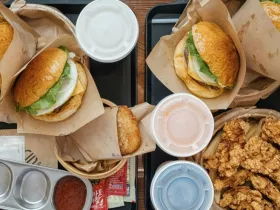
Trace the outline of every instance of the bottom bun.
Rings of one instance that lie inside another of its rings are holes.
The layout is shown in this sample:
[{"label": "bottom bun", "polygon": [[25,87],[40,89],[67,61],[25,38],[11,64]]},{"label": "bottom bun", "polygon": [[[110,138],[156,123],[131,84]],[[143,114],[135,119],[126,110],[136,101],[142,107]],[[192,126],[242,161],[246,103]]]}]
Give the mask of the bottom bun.
[{"label": "bottom bun", "polygon": [[201,84],[195,80],[189,75],[187,70],[188,66],[184,54],[185,49],[185,45],[187,38],[187,34],[178,44],[175,50],[174,55],[174,67],[177,75],[185,84],[190,92],[199,97],[206,98],[214,98],[220,96],[224,91],[224,89],[223,89]]},{"label": "bottom bun", "polygon": [[188,76],[184,81],[186,85],[190,92],[191,92],[195,95],[199,97],[206,98],[214,98],[220,96],[224,91],[224,89],[213,87],[206,85],[200,84],[188,75]]},{"label": "bottom bun", "polygon": [[[36,116],[31,116],[34,117],[36,119],[48,122],[57,122],[62,121],[68,118],[76,112],[80,106],[81,105],[83,96],[85,91],[83,92],[78,94],[71,97],[64,105],[59,108],[58,108],[51,113],[46,115]],[[87,79],[85,71],[81,65],[80,63],[75,62],[77,67],[78,74],[78,78],[81,83],[82,87],[83,85],[84,90],[86,90],[87,84]]]}]

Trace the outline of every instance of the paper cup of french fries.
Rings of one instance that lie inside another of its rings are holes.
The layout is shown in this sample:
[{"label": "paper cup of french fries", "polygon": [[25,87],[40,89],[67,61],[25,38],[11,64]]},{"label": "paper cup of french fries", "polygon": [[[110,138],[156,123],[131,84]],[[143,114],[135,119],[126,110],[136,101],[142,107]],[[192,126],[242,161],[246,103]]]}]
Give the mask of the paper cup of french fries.
[{"label": "paper cup of french fries", "polygon": [[215,190],[215,195],[212,209],[223,209],[250,208],[254,209],[256,206],[262,209],[278,209],[280,206],[280,193],[279,189],[280,179],[280,172],[279,165],[280,151],[279,147],[280,143],[280,113],[274,110],[262,109],[257,109],[253,108],[237,108],[216,117],[213,139],[206,149],[201,153],[196,156],[196,160],[207,170],[213,182]]}]

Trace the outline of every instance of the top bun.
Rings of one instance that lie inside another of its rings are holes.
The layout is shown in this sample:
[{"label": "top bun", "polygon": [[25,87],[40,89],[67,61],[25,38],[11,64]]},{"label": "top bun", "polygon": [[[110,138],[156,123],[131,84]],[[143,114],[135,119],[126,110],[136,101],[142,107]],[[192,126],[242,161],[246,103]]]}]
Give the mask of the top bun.
[{"label": "top bun", "polygon": [[261,5],[264,9],[268,16],[272,21],[272,22],[278,30],[279,32],[280,30],[280,5],[274,2],[270,1],[263,1],[265,2],[261,2]]},{"label": "top bun", "polygon": [[221,87],[232,87],[235,83],[238,73],[240,65],[239,64],[239,57],[234,43],[230,37],[217,25],[213,23],[207,22],[200,22],[192,27],[192,32],[195,45],[201,57],[208,65],[211,72],[218,78],[218,82]]},{"label": "top bun", "polygon": [[13,39],[14,31],[11,25],[0,15],[0,60],[2,59],[12,40]]},{"label": "top bun", "polygon": [[68,56],[66,52],[58,48],[50,48],[45,50],[41,53],[33,60],[29,63],[25,70],[21,73],[16,82],[14,88],[14,94],[15,102],[21,106],[21,107],[25,107],[29,106],[38,101],[41,97],[45,95],[50,88],[54,86],[54,85],[59,79],[63,71]]}]

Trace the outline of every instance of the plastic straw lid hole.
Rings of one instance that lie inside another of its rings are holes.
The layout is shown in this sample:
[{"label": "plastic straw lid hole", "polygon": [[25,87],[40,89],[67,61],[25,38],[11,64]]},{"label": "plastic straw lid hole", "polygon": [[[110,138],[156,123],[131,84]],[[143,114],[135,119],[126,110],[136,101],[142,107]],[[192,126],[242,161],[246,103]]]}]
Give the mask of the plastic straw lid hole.
[{"label": "plastic straw lid hole", "polygon": [[187,177],[182,177],[174,179],[167,188],[167,195],[166,204],[167,208],[171,204],[170,208],[173,209],[192,209],[192,207],[196,206],[199,201],[200,196],[200,192],[199,187],[195,181]]},{"label": "plastic straw lid hole", "polygon": [[198,113],[193,111],[189,109],[183,108],[184,109],[179,109],[172,111],[169,115],[167,119],[165,133],[166,131],[167,138],[169,138],[169,141],[176,145],[181,146],[186,146],[190,145],[194,143],[200,139],[204,131],[204,123],[202,118]]}]

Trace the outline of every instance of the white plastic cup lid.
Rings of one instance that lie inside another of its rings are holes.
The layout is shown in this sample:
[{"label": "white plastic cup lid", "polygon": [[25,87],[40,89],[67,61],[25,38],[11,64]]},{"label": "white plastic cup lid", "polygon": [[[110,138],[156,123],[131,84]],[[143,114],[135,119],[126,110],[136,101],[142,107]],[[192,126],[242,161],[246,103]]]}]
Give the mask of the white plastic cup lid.
[{"label": "white plastic cup lid", "polygon": [[171,95],[165,98],[158,104],[153,112],[151,119],[151,133],[158,146],[164,151],[169,154],[176,157],[188,157],[198,153],[207,146],[212,137],[214,129],[214,120],[211,111],[203,101],[192,95],[185,93],[180,93]]},{"label": "white plastic cup lid", "polygon": [[139,35],[139,27],[137,19],[132,10],[124,3],[118,0],[95,0],[86,6],[79,15],[76,25],[76,36],[80,46],[91,58],[100,62],[109,63],[118,61],[126,57],[134,48],[137,42]]},{"label": "white plastic cup lid", "polygon": [[174,161],[166,164],[158,169],[152,181],[150,189],[150,194],[153,205],[156,210],[179,210],[183,209],[188,210],[208,210],[210,209],[214,199],[214,188],[211,180],[208,174],[202,167],[195,163],[188,161]]}]

